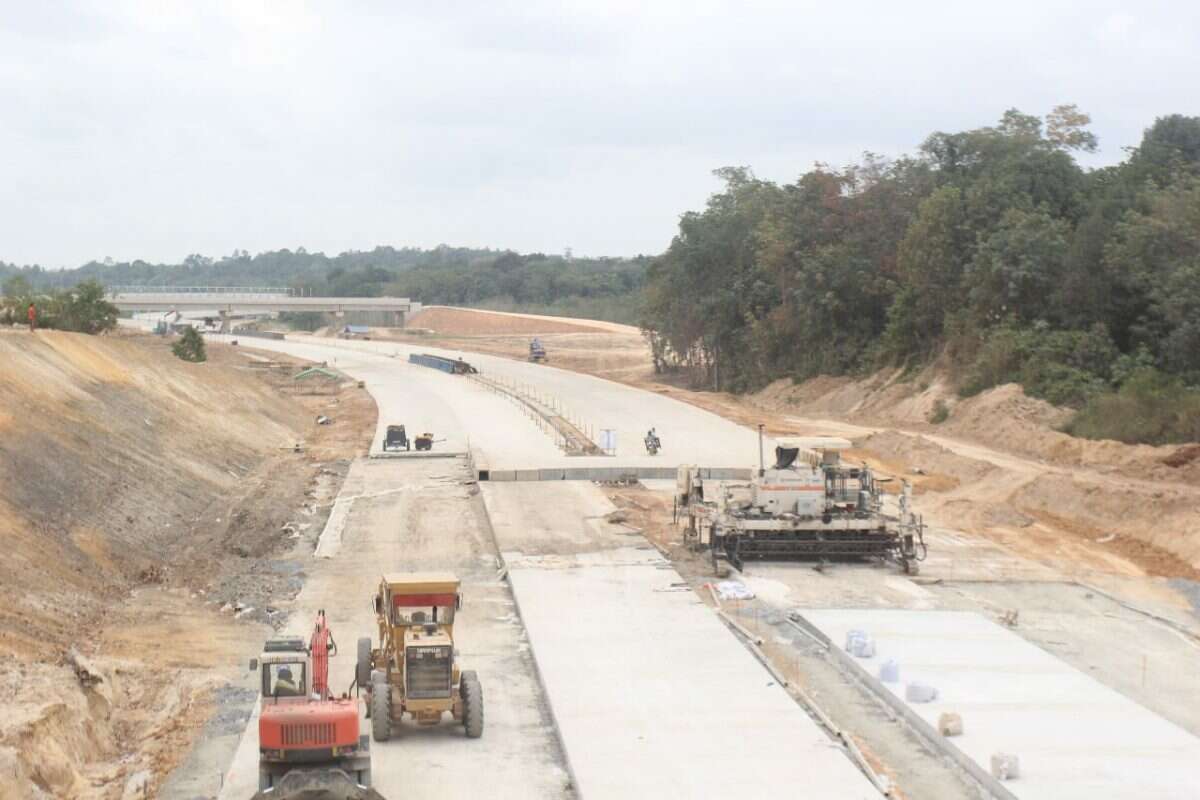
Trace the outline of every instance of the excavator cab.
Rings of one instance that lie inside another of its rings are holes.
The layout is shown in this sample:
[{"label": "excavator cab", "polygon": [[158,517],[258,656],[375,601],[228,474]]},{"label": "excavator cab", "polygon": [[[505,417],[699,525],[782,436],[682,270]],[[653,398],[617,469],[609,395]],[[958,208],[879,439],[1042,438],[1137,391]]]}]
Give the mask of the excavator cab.
[{"label": "excavator cab", "polygon": [[359,700],[347,693],[336,697],[329,686],[329,658],[338,652],[321,610],[310,639],[294,636],[269,638],[260,657],[250,661],[251,670],[260,670],[261,692],[259,723],[259,791],[254,800],[299,800],[317,796],[331,800],[379,800],[379,795],[371,789],[371,762],[368,737],[359,733]]},{"label": "excavator cab", "polygon": [[302,639],[281,637],[271,639],[265,644],[263,654],[252,662],[252,668],[258,669],[253,662],[261,662],[261,693],[264,701],[278,701],[282,699],[306,697],[310,670],[310,661],[306,645]]}]

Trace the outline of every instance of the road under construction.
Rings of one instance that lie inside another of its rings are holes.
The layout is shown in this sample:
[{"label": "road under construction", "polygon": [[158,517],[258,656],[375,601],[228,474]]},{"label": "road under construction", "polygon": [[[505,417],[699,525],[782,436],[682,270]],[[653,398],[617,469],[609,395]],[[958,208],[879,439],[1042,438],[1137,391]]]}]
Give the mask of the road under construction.
[{"label": "road under construction", "polygon": [[[1031,660],[1017,635],[988,637],[997,624],[984,614],[995,606],[979,601],[953,619],[932,613],[957,605],[939,596],[942,579],[970,582],[999,569],[1026,580],[1037,570],[956,531],[930,531],[930,559],[918,584],[888,565],[845,566],[824,575],[798,564],[747,565],[738,585],[758,595],[754,604],[720,600],[716,582],[702,584],[636,529],[620,523],[604,483],[632,477],[669,497],[676,464],[701,465],[743,479],[759,452],[758,432],[674,399],[546,365],[396,343],[290,336],[285,340],[255,340],[251,346],[328,364],[363,383],[379,404],[378,429],[370,457],[354,462],[342,490],[342,512],[331,515],[306,583],[291,607],[292,633],[300,634],[320,608],[337,631],[370,633],[376,621],[370,600],[383,571],[451,570],[460,577],[466,603],[456,619],[462,660],[478,672],[487,702],[487,730],[478,741],[454,727],[402,730],[372,747],[374,786],[384,797],[754,797],[871,798],[885,796],[1039,797],[1080,795],[1070,757],[1031,734],[1041,720],[1038,707],[1005,705],[1003,684],[1024,685],[1028,668],[1046,676],[1042,702],[1075,752],[1088,754],[1090,796],[1135,797],[1143,785],[1134,766],[1142,757],[1154,760],[1156,797],[1187,797],[1200,742],[1187,725],[1130,701],[1115,704],[1098,681],[1046,654]],[[878,680],[885,657],[898,659],[908,681],[934,683],[963,656],[952,646],[956,636],[987,638],[993,651],[969,650],[978,685],[957,675],[941,684],[941,698],[910,713]],[[220,797],[240,800],[254,794],[258,760],[257,721],[252,717],[221,779]],[[380,449],[392,422],[437,433],[434,457],[397,457]],[[1069,713],[1093,702],[1139,718],[1136,740],[1102,734],[1099,716]],[[601,452],[574,451],[538,409],[562,416],[606,446]],[[409,359],[421,353],[470,361],[482,378],[431,369]],[[849,643],[851,629],[872,641],[872,650],[842,664],[827,653]],[[968,726],[963,739],[942,737],[934,710],[960,713]],[[832,666],[824,673],[810,672],[806,686],[784,674],[790,660],[799,671],[815,654]],[[331,686],[350,687],[355,675],[353,657],[331,663]],[[903,643],[920,637],[922,624],[949,642],[927,653]],[[1019,760],[1022,773],[1000,779],[987,760],[997,754]],[[657,456],[646,453],[641,438],[653,427],[663,443]],[[878,609],[909,608],[901,630]],[[1189,633],[1175,631],[1176,647],[1195,647]]]}]

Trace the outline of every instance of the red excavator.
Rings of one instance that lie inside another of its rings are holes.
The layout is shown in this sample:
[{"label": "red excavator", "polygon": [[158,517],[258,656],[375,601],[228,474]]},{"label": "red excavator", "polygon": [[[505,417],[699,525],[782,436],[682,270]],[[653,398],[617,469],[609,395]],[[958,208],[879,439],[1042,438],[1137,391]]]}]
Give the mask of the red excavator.
[{"label": "red excavator", "polygon": [[371,765],[368,736],[359,732],[359,700],[348,693],[336,698],[329,686],[329,660],[338,650],[321,609],[307,644],[302,637],[275,637],[268,640],[260,657],[249,662],[251,671],[261,669],[261,683],[259,791],[252,800],[384,800],[371,787]]}]

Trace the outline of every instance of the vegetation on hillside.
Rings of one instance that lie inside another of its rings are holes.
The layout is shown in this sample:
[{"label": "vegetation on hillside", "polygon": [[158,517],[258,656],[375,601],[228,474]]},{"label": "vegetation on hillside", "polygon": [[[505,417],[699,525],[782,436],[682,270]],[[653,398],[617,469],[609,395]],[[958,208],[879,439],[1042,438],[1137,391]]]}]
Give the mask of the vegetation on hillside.
[{"label": "vegetation on hillside", "polygon": [[8,277],[3,283],[0,301],[0,324],[26,324],[28,306],[34,305],[37,317],[37,327],[93,334],[105,332],[115,327],[118,315],[116,307],[106,301],[104,288],[95,281],[84,281],[71,288],[51,290],[37,290],[20,274]]},{"label": "vegetation on hillside", "polygon": [[[686,213],[668,250],[648,267],[642,317],[659,369],[686,368],[697,384],[733,390],[751,390],[785,374],[799,380],[822,374],[846,374],[893,364],[917,366],[941,357],[959,373],[964,395],[1012,380],[1051,402],[1085,409],[1072,428],[1081,434],[1155,443],[1195,438],[1196,389],[1200,379],[1200,118],[1173,116],[1157,119],[1122,164],[1088,172],[1073,155],[1097,147],[1086,113],[1063,105],[1042,119],[1010,109],[993,128],[930,135],[915,156],[888,161],[868,154],[861,163],[838,169],[820,164],[786,186],[759,179],[745,166],[716,171],[726,185],[701,211]],[[1156,420],[1137,426],[1127,419],[1131,409],[1151,410]]]},{"label": "vegetation on hillside", "polygon": [[183,360],[195,363],[203,362],[207,360],[206,346],[203,338],[194,326],[187,325],[183,330],[181,337],[172,346],[172,351],[174,355]]}]

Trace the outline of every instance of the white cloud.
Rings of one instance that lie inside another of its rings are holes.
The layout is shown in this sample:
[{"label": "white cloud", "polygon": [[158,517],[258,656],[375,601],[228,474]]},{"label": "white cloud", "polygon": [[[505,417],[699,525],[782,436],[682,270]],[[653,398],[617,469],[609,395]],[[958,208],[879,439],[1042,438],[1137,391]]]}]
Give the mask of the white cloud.
[{"label": "white cloud", "polygon": [[1075,102],[1094,116],[1103,148],[1095,163],[1111,163],[1159,113],[1197,113],[1189,77],[1200,72],[1200,57],[1189,44],[1200,24],[1200,10],[1171,3],[1099,2],[1083,13],[1067,0],[986,5],[940,2],[897,4],[600,0],[451,3],[95,0],[89,4],[12,3],[0,19],[0,161],[8,190],[0,195],[0,259],[63,266],[102,256],[175,260],[186,254],[304,245],[311,250],[367,249],[378,243],[432,245],[442,242],[613,254],[657,251],[668,243],[679,213],[699,206],[716,185],[708,170],[727,164],[751,164],[765,177],[789,181],[817,160],[843,164],[866,149],[889,155],[912,151],[929,132],[990,124],[1008,106],[1040,114],[1059,102]]}]

